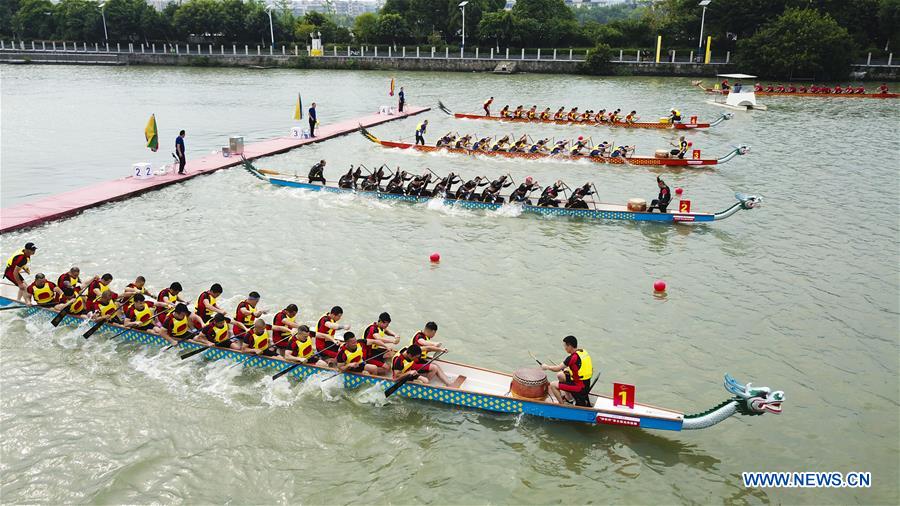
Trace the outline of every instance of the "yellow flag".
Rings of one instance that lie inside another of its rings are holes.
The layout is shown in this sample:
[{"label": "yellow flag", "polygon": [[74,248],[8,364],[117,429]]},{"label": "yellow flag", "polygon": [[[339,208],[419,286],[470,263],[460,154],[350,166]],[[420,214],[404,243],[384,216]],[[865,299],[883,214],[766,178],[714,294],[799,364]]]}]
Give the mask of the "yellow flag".
[{"label": "yellow flag", "polygon": [[158,133],[156,121],[155,114],[152,114],[147,123],[145,130],[145,138],[147,142],[147,146],[151,151],[156,152],[158,149]]},{"label": "yellow flag", "polygon": [[300,120],[303,118],[302,105],[302,98],[300,94],[298,94],[298,98],[297,102],[295,106],[294,116],[294,120]]}]

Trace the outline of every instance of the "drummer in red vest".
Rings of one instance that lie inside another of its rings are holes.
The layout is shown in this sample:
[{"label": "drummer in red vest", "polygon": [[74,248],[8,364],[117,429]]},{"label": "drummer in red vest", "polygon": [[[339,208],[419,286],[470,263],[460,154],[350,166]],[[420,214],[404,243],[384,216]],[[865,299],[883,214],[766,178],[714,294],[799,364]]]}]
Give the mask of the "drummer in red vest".
[{"label": "drummer in red vest", "polygon": [[881,94],[885,94],[889,93],[889,89],[886,83],[882,83],[879,87],[879,93]]},{"label": "drummer in red vest", "polygon": [[551,382],[549,388],[551,395],[560,403],[566,402],[588,407],[591,405],[589,400],[590,382],[593,374],[591,357],[586,351],[578,347],[577,338],[570,335],[563,338],[563,346],[568,355],[561,364],[552,366],[545,364],[540,365],[543,370],[557,372],[557,381]]}]

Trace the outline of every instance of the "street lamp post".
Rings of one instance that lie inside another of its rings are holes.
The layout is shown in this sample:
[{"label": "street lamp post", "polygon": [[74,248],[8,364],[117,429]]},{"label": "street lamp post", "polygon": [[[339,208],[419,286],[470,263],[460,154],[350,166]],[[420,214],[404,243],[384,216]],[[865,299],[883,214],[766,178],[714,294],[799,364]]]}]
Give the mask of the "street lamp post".
[{"label": "street lamp post", "polygon": [[270,27],[271,47],[274,48],[274,41],[275,43],[274,34],[274,27],[273,23],[272,12],[275,7],[273,4],[268,4],[265,9],[268,15],[270,23]]},{"label": "street lamp post", "polygon": [[703,7],[702,11],[701,22],[700,35],[698,43],[698,57],[699,61],[702,61],[702,57],[703,35],[705,20],[705,14],[707,6],[711,3],[711,0],[701,0],[698,5]]},{"label": "street lamp post", "polygon": [[465,7],[469,2],[466,0],[459,3],[458,6],[460,7],[462,14],[462,41],[461,46],[464,51],[465,45]]},{"label": "street lamp post", "polygon": [[105,1],[98,4],[100,8],[103,23],[104,35],[105,40],[108,44],[108,35],[106,22],[105,17],[105,7],[106,3]]}]

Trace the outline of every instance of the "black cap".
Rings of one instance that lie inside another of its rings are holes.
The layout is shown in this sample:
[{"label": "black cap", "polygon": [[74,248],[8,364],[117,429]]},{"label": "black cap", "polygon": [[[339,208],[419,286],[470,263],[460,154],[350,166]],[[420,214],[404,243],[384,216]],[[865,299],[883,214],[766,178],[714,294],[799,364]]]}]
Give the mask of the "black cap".
[{"label": "black cap", "polygon": [[25,249],[33,251],[36,251],[37,247],[31,242],[27,242],[24,248]]}]

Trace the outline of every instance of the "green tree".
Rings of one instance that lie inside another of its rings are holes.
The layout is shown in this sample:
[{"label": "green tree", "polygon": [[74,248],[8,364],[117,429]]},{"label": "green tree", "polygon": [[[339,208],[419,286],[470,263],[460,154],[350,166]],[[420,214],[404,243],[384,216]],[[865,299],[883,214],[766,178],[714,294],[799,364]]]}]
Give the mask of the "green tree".
[{"label": "green tree", "polygon": [[515,28],[515,20],[513,14],[509,11],[501,10],[484,14],[478,26],[478,32],[483,40],[494,41],[498,50],[503,46],[507,46],[511,43]]},{"label": "green tree", "polygon": [[773,78],[790,79],[794,77],[813,77],[817,79],[843,79],[849,74],[851,62],[856,50],[854,42],[847,30],[842,27],[830,16],[813,9],[787,9],[781,16],[765,25],[752,37],[739,41],[735,62],[753,72]]},{"label": "green tree", "polygon": [[22,0],[2,0],[0,3],[0,35],[13,35],[13,17],[19,9]]},{"label": "green tree", "polygon": [[575,20],[574,14],[570,8],[566,6],[563,0],[517,0],[512,10],[513,15],[521,19],[532,19],[538,21],[545,21],[553,19]]},{"label": "green tree", "polygon": [[378,16],[373,13],[363,13],[354,20],[353,33],[356,40],[360,42],[374,42],[377,36],[378,22]]},{"label": "green tree", "polygon": [[107,23],[108,32],[110,40],[128,41],[153,38],[160,35],[158,32],[164,24],[164,17],[143,0],[109,0],[104,7]]},{"label": "green tree", "polygon": [[379,16],[376,33],[379,41],[385,43],[395,44],[398,42],[403,42],[409,40],[411,35],[408,27],[403,17],[398,14],[383,14]]},{"label": "green tree", "polygon": [[583,73],[591,75],[607,75],[611,74],[613,68],[611,62],[613,55],[612,49],[607,44],[598,44],[590,51],[584,63],[580,64],[579,70]]},{"label": "green tree", "polygon": [[55,30],[55,20],[53,16],[54,6],[49,0],[22,0],[19,8],[13,16],[12,21],[13,30],[19,38],[48,38],[52,37]]},{"label": "green tree", "polygon": [[55,7],[57,35],[61,38],[69,40],[92,41],[102,40],[103,34],[101,13],[97,3],[89,0],[61,0]]},{"label": "green tree", "polygon": [[881,0],[878,12],[878,47],[882,47],[886,51],[895,50],[900,47],[900,0]]},{"label": "green tree", "polygon": [[222,3],[215,0],[190,0],[181,5],[175,13],[174,22],[179,32],[188,36],[217,36],[223,33],[225,26],[225,15]]}]

